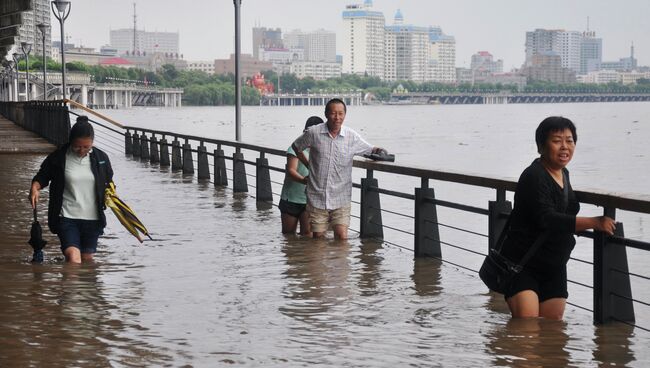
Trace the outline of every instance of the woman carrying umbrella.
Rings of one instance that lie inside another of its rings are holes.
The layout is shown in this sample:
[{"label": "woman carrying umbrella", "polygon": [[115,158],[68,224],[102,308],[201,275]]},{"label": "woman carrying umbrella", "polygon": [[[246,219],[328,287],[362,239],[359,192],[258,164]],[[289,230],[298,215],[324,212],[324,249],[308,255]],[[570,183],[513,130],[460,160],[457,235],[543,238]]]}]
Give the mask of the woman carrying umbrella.
[{"label": "woman carrying umbrella", "polygon": [[98,238],[106,225],[104,194],[112,180],[113,172],[108,156],[104,152],[93,146],[94,131],[86,116],[79,116],[75,124],[71,129],[68,143],[57,149],[44,160],[39,171],[32,180],[30,194],[31,208],[36,208],[39,197],[40,190],[50,184],[48,214],[48,225],[50,230],[58,236],[61,242],[61,248],[67,262],[76,263],[93,260],[93,256],[96,251]]}]

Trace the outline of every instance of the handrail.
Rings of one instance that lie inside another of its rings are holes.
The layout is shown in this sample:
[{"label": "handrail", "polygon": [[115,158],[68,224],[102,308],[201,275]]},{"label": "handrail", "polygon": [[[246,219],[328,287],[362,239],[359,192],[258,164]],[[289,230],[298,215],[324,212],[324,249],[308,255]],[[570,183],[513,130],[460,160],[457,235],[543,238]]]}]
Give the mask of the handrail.
[{"label": "handrail", "polygon": [[[354,159],[354,167],[358,168],[408,176],[443,181],[514,192],[517,184],[515,180],[503,178],[489,177],[484,175],[463,173],[447,170],[433,170],[416,166],[405,166],[393,163],[371,161],[366,159]],[[650,195],[623,193],[614,193],[596,190],[574,190],[580,202],[608,208],[612,208],[650,214]],[[237,148],[257,151],[280,156],[286,156],[286,151],[276,149],[263,146],[226,140],[207,138],[190,135],[130,126],[123,126],[123,129],[177,137],[184,139],[229,146]]]},{"label": "handrail", "polygon": [[[509,191],[515,191],[517,182],[513,180],[483,176],[483,175],[461,173],[448,170],[444,171],[432,170],[414,166],[403,166],[392,163],[378,162],[367,160],[355,160],[354,167],[383,172],[398,174],[409,176],[457,183]],[[574,190],[580,202],[605,207],[650,214],[650,195],[623,193],[613,193],[596,190]]]},{"label": "handrail", "polygon": [[120,128],[125,129],[124,125],[123,125],[112,119],[89,108],[84,105],[72,100],[65,98],[67,99],[63,99],[64,103],[69,103],[69,104],[81,109],[98,117]]},{"label": "handrail", "polygon": [[257,151],[280,156],[286,156],[286,151],[263,146],[256,145],[233,141],[202,137],[166,131],[155,130],[144,128],[129,126],[122,127],[127,130],[146,132],[154,134],[177,137],[179,138],[201,142],[230,146],[241,149],[245,149]]}]

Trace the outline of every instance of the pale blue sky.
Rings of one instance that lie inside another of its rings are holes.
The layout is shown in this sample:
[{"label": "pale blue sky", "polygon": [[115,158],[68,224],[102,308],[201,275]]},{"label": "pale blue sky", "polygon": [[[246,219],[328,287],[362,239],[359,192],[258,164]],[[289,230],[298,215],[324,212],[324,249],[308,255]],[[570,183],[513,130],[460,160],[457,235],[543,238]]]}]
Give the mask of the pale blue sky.
[{"label": "pale blue sky", "polygon": [[[635,54],[641,65],[650,65],[650,0],[626,0],[622,1],[600,0],[458,0],[451,1],[422,0],[374,0],[375,9],[383,12],[390,24],[396,10],[401,9],[406,23],[424,26],[440,25],[446,33],[457,37],[457,66],[468,66],[473,53],[485,50],[502,59],[506,70],[520,66],[524,59],[525,32],[537,28],[561,29],[584,31],[587,26],[587,17],[590,16],[590,29],[597,32],[597,36],[603,38],[603,59],[610,62],[629,55],[631,41],[635,43]],[[234,50],[234,13],[233,0],[136,0],[138,12],[138,28],[153,31],[180,31],[181,51],[187,60],[207,60],[226,57]],[[242,0],[242,51],[251,53],[251,29],[257,22],[263,26],[308,30],[323,28],[338,32],[341,27],[341,13],[346,4],[363,2],[346,0]],[[133,0],[72,0],[72,12],[66,24],[66,32],[74,43],[92,47],[98,47],[109,42],[109,29],[132,27]],[[58,40],[58,26],[52,35]]]}]

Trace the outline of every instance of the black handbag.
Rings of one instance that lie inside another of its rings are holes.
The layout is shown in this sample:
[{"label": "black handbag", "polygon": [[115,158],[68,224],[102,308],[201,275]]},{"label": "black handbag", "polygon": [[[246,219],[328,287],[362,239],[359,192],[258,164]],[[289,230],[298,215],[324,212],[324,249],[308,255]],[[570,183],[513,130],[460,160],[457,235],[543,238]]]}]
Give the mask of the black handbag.
[{"label": "black handbag", "polygon": [[508,290],[516,275],[521,272],[524,266],[537,250],[546,238],[547,232],[541,234],[522,258],[519,263],[515,263],[504,256],[500,253],[503,244],[509,229],[510,216],[500,236],[496,248],[491,248],[482,265],[479,271],[479,275],[484,284],[491,290],[503,294]]},{"label": "black handbag", "polygon": [[[547,237],[549,232],[548,230],[539,235],[535,241],[526,253],[518,263],[512,261],[503,256],[500,252],[507,236],[509,229],[512,216],[509,216],[505,226],[498,239],[494,248],[490,249],[479,271],[479,276],[484,283],[489,289],[498,293],[505,294],[510,287],[514,279],[523,269],[525,265],[536,252]],[[564,207],[568,207],[568,183],[567,176],[563,175],[563,191]]]}]

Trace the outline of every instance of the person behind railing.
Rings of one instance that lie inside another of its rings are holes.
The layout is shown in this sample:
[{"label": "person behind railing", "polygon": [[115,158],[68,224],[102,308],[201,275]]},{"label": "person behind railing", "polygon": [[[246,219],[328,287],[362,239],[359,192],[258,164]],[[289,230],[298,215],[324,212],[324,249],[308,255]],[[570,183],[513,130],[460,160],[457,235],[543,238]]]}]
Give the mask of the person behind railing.
[{"label": "person behind railing", "polygon": [[[287,234],[295,234],[299,222],[300,224],[300,235],[311,236],[309,220],[309,215],[306,209],[307,200],[306,191],[306,185],[308,180],[309,170],[305,164],[299,160],[293,148],[289,147],[287,151],[287,155],[286,174],[282,189],[279,207],[281,213],[282,229],[282,233]],[[323,120],[317,116],[313,116],[307,119],[303,132],[315,125],[323,124]],[[302,153],[307,161],[309,157],[309,149],[307,148]]]},{"label": "person behind railing", "polygon": [[509,229],[501,251],[503,256],[515,262],[519,261],[540,236],[545,236],[538,249],[515,278],[504,295],[513,317],[543,317],[551,319],[562,319],[568,295],[566,266],[575,244],[574,233],[592,229],[612,235],[615,229],[615,223],[611,218],[603,216],[593,217],[578,217],[579,203],[570,185],[569,173],[566,167],[573,157],[577,139],[576,127],[569,119],[562,117],[548,117],[541,122],[535,132],[535,139],[540,157],[534,160],[522,173],[517,184]]},{"label": "person behind railing", "polygon": [[65,144],[46,157],[37,174],[33,178],[29,195],[32,208],[36,208],[39,197],[40,190],[50,185],[48,212],[48,225],[52,233],[57,234],[61,242],[61,249],[68,263],[77,263],[93,260],[93,255],[96,251],[98,238],[106,225],[104,198],[105,190],[112,180],[113,172],[109,158],[105,153],[93,145],[94,131],[86,116],[79,116],[69,135],[69,143]]},{"label": "person behind railing", "polygon": [[350,220],[353,159],[355,155],[378,153],[385,150],[378,147],[374,147],[367,142],[355,131],[343,125],[347,111],[344,101],[337,99],[332,99],[326,104],[325,111],[327,122],[309,129],[293,142],[292,149],[297,152],[300,160],[307,164],[306,158],[301,154],[305,149],[310,148],[309,171],[307,183],[307,210],[309,214],[311,227],[314,237],[323,237],[329,226],[333,227],[335,239],[346,239]]}]

